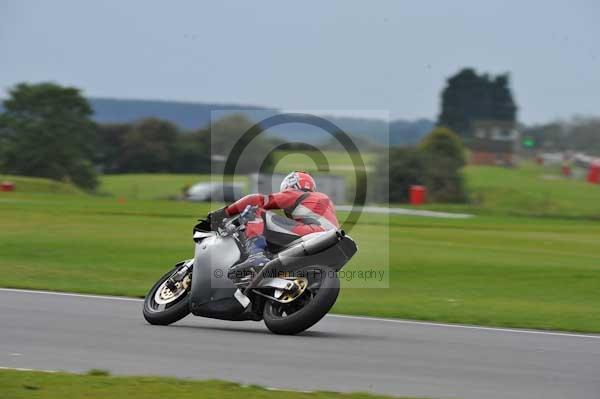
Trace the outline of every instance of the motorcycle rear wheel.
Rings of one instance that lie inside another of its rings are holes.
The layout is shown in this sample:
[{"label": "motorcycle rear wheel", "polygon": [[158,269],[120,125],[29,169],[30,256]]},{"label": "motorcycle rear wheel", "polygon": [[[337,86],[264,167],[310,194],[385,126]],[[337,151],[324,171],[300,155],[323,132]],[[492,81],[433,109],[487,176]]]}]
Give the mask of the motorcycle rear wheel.
[{"label": "motorcycle rear wheel", "polygon": [[288,304],[283,304],[273,301],[266,302],[263,312],[263,319],[268,329],[275,334],[290,335],[297,334],[306,330],[311,327],[319,321],[326,315],[336,302],[340,288],[340,282],[333,268],[322,266],[312,266],[301,270],[304,276],[308,278],[308,285],[305,292],[299,298]]},{"label": "motorcycle rear wheel", "polygon": [[144,300],[143,311],[143,315],[147,322],[154,325],[169,325],[185,317],[190,313],[189,302],[189,288],[175,294],[171,298],[167,296],[162,298],[159,290],[163,290],[168,279],[184,265],[180,263],[160,278],[154,286],[149,291]]}]

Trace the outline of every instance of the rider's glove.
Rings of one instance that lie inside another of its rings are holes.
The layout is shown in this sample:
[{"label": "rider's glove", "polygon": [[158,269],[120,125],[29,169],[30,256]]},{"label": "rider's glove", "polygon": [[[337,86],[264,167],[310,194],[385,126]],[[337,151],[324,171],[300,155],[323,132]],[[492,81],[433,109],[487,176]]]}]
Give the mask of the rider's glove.
[{"label": "rider's glove", "polygon": [[249,221],[253,221],[256,217],[256,213],[257,207],[255,206],[247,205],[247,206],[244,211],[240,214],[240,223],[245,224]]}]

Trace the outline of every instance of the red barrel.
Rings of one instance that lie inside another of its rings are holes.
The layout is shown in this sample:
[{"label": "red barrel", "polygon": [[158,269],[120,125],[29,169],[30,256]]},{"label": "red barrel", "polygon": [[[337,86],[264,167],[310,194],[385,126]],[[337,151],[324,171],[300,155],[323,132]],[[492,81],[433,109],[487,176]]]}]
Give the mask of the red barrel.
[{"label": "red barrel", "polygon": [[424,186],[418,185],[413,185],[411,186],[410,187],[410,201],[411,205],[415,205],[416,206],[424,204],[426,199],[426,189]]},{"label": "red barrel", "polygon": [[588,174],[587,179],[588,182],[594,184],[600,184],[600,162],[596,161],[591,163]]},{"label": "red barrel", "polygon": [[8,181],[4,181],[0,183],[0,191],[5,192],[10,192],[15,190],[15,184],[12,182]]}]

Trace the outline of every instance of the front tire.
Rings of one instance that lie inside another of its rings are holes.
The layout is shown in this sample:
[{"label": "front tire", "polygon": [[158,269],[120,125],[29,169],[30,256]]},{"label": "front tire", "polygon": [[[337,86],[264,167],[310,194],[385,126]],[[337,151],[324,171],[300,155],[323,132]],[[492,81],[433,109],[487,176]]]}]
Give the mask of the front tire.
[{"label": "front tire", "polygon": [[187,316],[190,312],[188,296],[191,289],[187,288],[177,296],[170,300],[162,300],[158,291],[163,290],[167,280],[185,264],[180,263],[160,278],[156,284],[150,290],[144,300],[143,311],[143,315],[147,322],[153,325],[168,325],[180,320]]},{"label": "front tire", "polygon": [[[301,271],[309,278],[308,287],[301,297],[288,304],[283,304],[269,300],[265,305],[263,312],[264,321],[268,329],[275,334],[292,335],[297,334],[306,330],[311,327],[319,321],[326,315],[336,302],[340,288],[340,282],[333,268],[318,266],[314,266]],[[315,278],[318,274],[321,278]]]}]

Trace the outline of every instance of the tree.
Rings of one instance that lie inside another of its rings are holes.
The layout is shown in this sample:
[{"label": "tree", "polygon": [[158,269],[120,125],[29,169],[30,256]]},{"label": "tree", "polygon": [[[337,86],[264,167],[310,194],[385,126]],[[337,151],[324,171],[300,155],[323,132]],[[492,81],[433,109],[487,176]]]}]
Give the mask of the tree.
[{"label": "tree", "polygon": [[181,173],[210,173],[210,161],[208,145],[208,130],[200,130],[193,132],[180,132],[169,122],[156,119],[147,119],[134,124],[99,124],[97,128],[99,145],[95,159],[105,173],[154,172],[159,171]]},{"label": "tree", "polygon": [[98,149],[95,155],[95,161],[101,166],[103,173],[115,173],[125,171],[121,164],[124,145],[125,140],[129,131],[134,127],[130,124],[124,123],[119,124],[99,124],[95,127],[97,128]]},{"label": "tree", "polygon": [[[255,138],[249,142],[245,142],[246,138],[245,133],[249,131],[255,123],[242,114],[233,114],[222,118],[211,124],[210,129],[210,155],[214,160],[221,159],[226,159],[232,156],[239,156],[239,160],[237,164],[236,173],[248,174],[253,173],[258,173],[261,166],[267,170],[271,170],[274,160],[273,154],[269,151],[274,147],[269,139],[265,138],[265,134],[261,133]],[[240,154],[233,154],[234,146],[243,139],[245,143]],[[221,173],[220,165],[213,161],[212,173]]]},{"label": "tree", "polygon": [[425,183],[425,163],[421,152],[415,148],[402,148],[397,147],[389,149],[389,158],[387,155],[383,156],[377,161],[374,172],[371,177],[375,184],[375,190],[376,192],[374,196],[377,201],[397,203],[408,202],[410,186],[415,185],[420,185]]},{"label": "tree", "polygon": [[425,154],[425,155],[430,157],[434,162],[441,159],[446,159],[454,171],[459,169],[466,165],[465,149],[459,137],[451,130],[442,126],[440,126],[433,129],[428,135],[424,137],[419,147]]},{"label": "tree", "polygon": [[4,101],[5,112],[0,116],[0,142],[4,150],[0,153],[0,166],[4,172],[19,175],[43,177],[56,180],[71,181],[84,189],[93,189],[98,183],[92,160],[95,137],[94,125],[90,118],[92,111],[88,103],[77,88],[65,87],[52,83],[28,84],[22,83],[10,90],[8,99]]},{"label": "tree", "polygon": [[467,198],[460,169],[465,165],[464,148],[458,136],[448,129],[443,127],[438,127],[425,137],[417,148],[402,148],[394,147],[389,150],[389,158],[386,154],[378,159],[375,170],[370,178],[375,182],[372,195],[377,201],[402,202],[407,202],[409,198],[409,193],[411,185],[425,185],[428,191],[428,198],[435,202],[464,202]]},{"label": "tree", "polygon": [[208,130],[200,130],[187,134],[180,134],[176,144],[176,156],[173,165],[173,172],[180,173],[211,173],[211,162],[209,154],[208,137]]},{"label": "tree", "polygon": [[149,118],[138,122],[131,127],[126,133],[123,139],[121,152],[118,163],[120,172],[170,172],[176,156],[177,145],[177,141],[179,133],[177,127],[170,122],[154,118]]},{"label": "tree", "polygon": [[507,121],[515,123],[517,108],[514,102],[509,85],[508,74],[491,77],[486,74],[478,75],[472,68],[465,68],[447,80],[447,85],[442,92],[442,108],[438,120],[438,125],[446,126],[456,132],[467,142],[472,136],[472,122],[479,120],[488,120]]},{"label": "tree", "polygon": [[430,198],[437,202],[463,202],[467,199],[462,176],[460,170],[466,164],[465,159],[465,151],[461,141],[458,136],[449,129],[444,127],[436,127],[429,135],[425,137],[419,147],[423,155],[423,159],[425,166],[425,182]]}]

